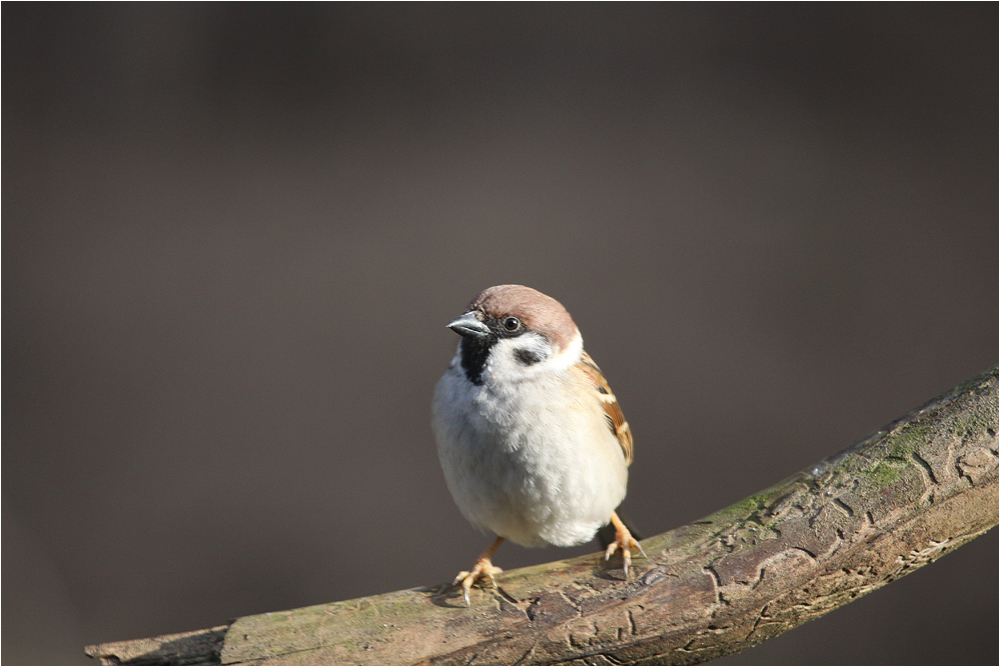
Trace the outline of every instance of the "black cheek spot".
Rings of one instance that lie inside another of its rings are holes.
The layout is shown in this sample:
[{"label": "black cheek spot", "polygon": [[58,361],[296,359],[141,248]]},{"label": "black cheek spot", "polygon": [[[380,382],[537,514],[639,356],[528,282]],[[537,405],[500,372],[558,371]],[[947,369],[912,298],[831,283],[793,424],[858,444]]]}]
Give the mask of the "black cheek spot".
[{"label": "black cheek spot", "polygon": [[529,366],[537,363],[541,361],[542,357],[537,353],[527,349],[517,349],[514,354],[517,361],[526,366]]}]

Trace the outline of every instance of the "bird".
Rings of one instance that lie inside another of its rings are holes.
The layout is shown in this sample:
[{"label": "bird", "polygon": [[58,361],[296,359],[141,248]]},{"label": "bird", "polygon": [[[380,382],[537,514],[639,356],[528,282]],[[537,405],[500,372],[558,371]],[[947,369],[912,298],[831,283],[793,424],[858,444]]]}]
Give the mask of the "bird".
[{"label": "bird", "polygon": [[452,585],[461,584],[465,605],[470,606],[470,589],[478,580],[487,579],[496,588],[495,576],[503,571],[492,564],[492,556],[505,540],[529,547],[551,545],[566,547],[586,543],[609,522],[614,528],[614,539],[606,546],[605,561],[619,550],[627,580],[633,548],[646,555],[616,511],[626,495],[628,468],[633,458],[632,432],[604,374],[583,347],[582,335],[562,303],[528,286],[507,284],[490,287],[474,298],[462,315],[446,325],[461,337],[454,358],[435,387],[431,423],[446,484],[462,515],[481,532],[496,534],[496,539],[476,560],[471,570],[459,572]]}]

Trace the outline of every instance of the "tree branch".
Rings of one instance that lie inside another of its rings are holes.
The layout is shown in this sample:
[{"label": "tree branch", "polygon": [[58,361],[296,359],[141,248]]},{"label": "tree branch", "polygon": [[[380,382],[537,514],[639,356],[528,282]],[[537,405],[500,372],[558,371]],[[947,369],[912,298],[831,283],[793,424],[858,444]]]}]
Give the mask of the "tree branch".
[{"label": "tree branch", "polygon": [[499,577],[500,590],[479,591],[468,610],[455,589],[443,585],[242,618],[229,625],[191,633],[87,647],[87,654],[110,664],[378,664],[699,663],[747,648],[822,615],[933,561],[998,524],[997,371],[996,367],[955,388],[821,463],[711,516],[644,541],[648,559],[636,558],[631,581],[620,580],[620,570],[606,570],[597,554],[511,571]]}]

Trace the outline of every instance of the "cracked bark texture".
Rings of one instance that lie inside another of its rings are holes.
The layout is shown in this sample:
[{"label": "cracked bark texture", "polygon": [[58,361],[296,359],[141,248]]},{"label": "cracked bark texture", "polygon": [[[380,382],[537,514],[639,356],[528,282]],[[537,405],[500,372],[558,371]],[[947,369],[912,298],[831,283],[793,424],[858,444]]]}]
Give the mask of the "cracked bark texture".
[{"label": "cracked bark texture", "polygon": [[88,647],[87,653],[109,664],[675,664],[702,662],[745,649],[822,615],[931,562],[998,524],[997,371],[994,367],[820,463],[707,518],[643,541],[649,559],[636,558],[632,580],[622,581],[620,569],[606,569],[597,554],[506,572],[497,579],[501,589],[474,590],[471,609],[463,606],[459,592],[449,586],[420,588],[299,609],[244,617],[226,626],[190,633]]}]

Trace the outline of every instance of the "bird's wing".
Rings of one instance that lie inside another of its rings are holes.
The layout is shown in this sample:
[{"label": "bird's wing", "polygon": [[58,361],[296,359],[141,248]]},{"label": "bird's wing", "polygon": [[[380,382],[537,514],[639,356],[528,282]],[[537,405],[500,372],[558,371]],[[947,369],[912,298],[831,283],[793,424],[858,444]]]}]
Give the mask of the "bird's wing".
[{"label": "bird's wing", "polygon": [[578,365],[588,379],[592,384],[605,412],[609,427],[617,439],[622,449],[627,466],[633,461],[633,438],[628,424],[624,417],[622,410],[609,384],[600,369],[585,350]]}]

